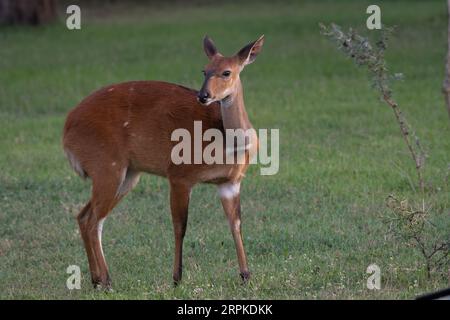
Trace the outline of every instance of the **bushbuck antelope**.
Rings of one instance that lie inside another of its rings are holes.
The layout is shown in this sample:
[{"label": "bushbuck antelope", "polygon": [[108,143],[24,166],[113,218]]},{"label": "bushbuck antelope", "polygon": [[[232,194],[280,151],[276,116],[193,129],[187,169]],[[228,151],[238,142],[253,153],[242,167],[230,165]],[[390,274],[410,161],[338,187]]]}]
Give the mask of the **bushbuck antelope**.
[{"label": "bushbuck antelope", "polygon": [[264,40],[263,36],[242,48],[238,53],[230,57],[225,57],[219,53],[211,39],[206,36],[203,41],[204,49],[209,61],[203,71],[205,80],[199,92],[179,85],[156,81],[133,81],[107,86],[91,94],[69,113],[64,127],[63,142],[64,150],[73,169],[82,177],[90,177],[92,181],[92,194],[90,200],[76,217],[87,254],[92,281],[95,287],[110,289],[111,282],[102,247],[102,228],[105,218],[118,203],[138,182],[141,171],[165,177],[170,181],[170,203],[175,241],[175,253],[173,271],[173,280],[176,285],[182,278],[182,246],[187,224],[188,210],[191,189],[198,183],[209,183],[217,185],[222,204],[235,242],[241,277],[245,282],[250,277],[241,232],[240,183],[249,164],[249,160],[258,150],[258,141],[255,133],[251,136],[244,153],[245,161],[240,163],[204,164],[174,164],[171,160],[171,151],[175,144],[170,137],[173,131],[181,127],[193,133],[195,121],[201,121],[203,131],[213,128],[218,129],[225,139],[226,129],[252,129],[244,104],[243,91],[239,74],[245,66],[253,62],[261,50]]}]

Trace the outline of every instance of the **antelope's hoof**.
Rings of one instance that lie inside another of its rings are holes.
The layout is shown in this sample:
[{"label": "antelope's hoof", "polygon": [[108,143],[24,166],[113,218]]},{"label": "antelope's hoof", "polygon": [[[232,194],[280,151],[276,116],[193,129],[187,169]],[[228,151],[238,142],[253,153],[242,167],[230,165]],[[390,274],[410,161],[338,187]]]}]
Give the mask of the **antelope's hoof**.
[{"label": "antelope's hoof", "polygon": [[173,277],[173,286],[176,287],[179,285],[180,285],[181,281],[181,277]]},{"label": "antelope's hoof", "polygon": [[111,284],[111,281],[106,281],[108,282],[104,283],[100,281],[93,281],[92,284],[93,282],[94,289],[98,291],[102,291],[106,293],[113,293],[114,291]]},{"label": "antelope's hoof", "polygon": [[250,275],[251,275],[249,271],[243,271],[245,272],[241,272],[240,275],[241,278],[244,284],[246,284],[250,279]]},{"label": "antelope's hoof", "polygon": [[173,273],[173,283],[174,287],[176,287],[181,283],[182,275],[182,271],[180,270],[177,272]]}]

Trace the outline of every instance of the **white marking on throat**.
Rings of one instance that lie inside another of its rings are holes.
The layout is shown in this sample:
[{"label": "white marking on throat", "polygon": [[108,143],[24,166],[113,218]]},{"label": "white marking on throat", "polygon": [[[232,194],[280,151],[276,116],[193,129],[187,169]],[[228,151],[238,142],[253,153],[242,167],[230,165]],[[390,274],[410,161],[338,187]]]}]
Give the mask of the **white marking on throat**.
[{"label": "white marking on throat", "polygon": [[230,183],[225,183],[218,186],[218,188],[219,196],[223,199],[231,199],[239,195],[240,191],[240,183],[234,183],[228,182]]}]

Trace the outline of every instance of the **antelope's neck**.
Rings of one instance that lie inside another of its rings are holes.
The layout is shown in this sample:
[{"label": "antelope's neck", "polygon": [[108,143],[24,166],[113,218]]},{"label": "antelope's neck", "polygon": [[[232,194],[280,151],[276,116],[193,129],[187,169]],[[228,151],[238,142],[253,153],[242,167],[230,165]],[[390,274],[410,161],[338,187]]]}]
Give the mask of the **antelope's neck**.
[{"label": "antelope's neck", "polygon": [[243,129],[245,130],[253,128],[248,118],[247,111],[246,113],[244,102],[242,85],[239,79],[237,91],[232,94],[226,98],[221,101],[221,110],[223,125],[224,129]]}]

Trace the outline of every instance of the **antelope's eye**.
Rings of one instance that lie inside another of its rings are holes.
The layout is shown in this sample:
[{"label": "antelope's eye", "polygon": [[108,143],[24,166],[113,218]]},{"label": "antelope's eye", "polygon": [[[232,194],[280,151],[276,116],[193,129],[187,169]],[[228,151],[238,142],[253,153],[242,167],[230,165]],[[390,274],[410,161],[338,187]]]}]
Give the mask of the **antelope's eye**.
[{"label": "antelope's eye", "polygon": [[228,71],[225,71],[221,74],[225,77],[226,77],[230,76],[231,72],[232,71],[226,70]]}]

